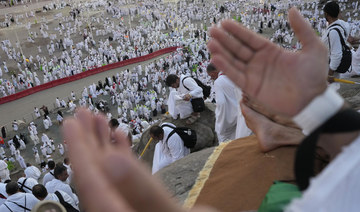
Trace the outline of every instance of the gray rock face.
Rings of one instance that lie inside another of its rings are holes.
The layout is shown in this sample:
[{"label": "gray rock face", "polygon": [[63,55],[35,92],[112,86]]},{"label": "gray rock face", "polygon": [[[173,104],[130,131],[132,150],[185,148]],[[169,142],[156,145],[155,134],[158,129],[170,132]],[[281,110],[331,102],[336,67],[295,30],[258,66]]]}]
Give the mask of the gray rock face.
[{"label": "gray rock face", "polygon": [[168,191],[179,199],[180,203],[183,203],[196,180],[199,172],[201,171],[204,166],[206,162],[208,157],[213,153],[214,147],[212,148],[208,148],[198,152],[193,153],[188,156],[177,161],[162,169],[156,173],[156,176],[162,180],[163,184],[167,187]]},{"label": "gray rock face", "polygon": [[[339,90],[338,91],[343,98],[355,109],[359,110],[360,108],[360,95],[359,97],[360,89],[360,85],[349,84],[341,83],[341,86]],[[359,82],[360,78],[348,78],[347,80]]]},{"label": "gray rock face", "polygon": [[[175,120],[171,118],[163,118],[162,122],[169,122],[179,127],[183,126],[191,128],[197,132],[197,142],[195,147],[190,151],[195,152],[201,150],[205,148],[215,146],[218,142],[217,138],[214,131],[215,129],[215,115],[213,110],[214,106],[209,102],[205,111],[201,113],[201,118],[191,125],[186,125],[186,119],[182,120],[179,119]],[[150,130],[146,130],[142,135],[140,142],[132,150],[138,155],[140,155],[150,138],[149,131]],[[152,141],[142,158],[142,160],[146,162],[151,168],[152,164],[153,157],[156,141]]]}]

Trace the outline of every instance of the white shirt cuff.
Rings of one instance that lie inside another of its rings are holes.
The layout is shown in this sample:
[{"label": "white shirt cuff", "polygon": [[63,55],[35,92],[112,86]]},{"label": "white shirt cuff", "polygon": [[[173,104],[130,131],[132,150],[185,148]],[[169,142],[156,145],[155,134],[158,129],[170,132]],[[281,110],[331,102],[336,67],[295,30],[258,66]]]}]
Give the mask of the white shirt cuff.
[{"label": "white shirt cuff", "polygon": [[324,93],[318,96],[311,101],[300,113],[293,117],[293,121],[302,129],[304,134],[307,135],[309,134],[334,115],[340,110],[344,103],[344,99],[334,90],[328,87]]}]

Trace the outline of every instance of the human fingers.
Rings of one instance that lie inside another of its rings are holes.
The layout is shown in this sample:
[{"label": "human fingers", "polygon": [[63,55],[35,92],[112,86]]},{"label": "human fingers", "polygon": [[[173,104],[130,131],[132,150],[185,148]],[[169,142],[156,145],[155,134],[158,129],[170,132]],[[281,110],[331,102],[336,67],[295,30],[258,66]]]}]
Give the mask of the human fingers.
[{"label": "human fingers", "polygon": [[144,165],[139,162],[132,154],[120,153],[123,149],[119,151],[114,151],[106,156],[105,160],[103,172],[106,173],[108,179],[114,183],[119,193],[135,211],[142,212],[150,211],[169,212],[167,211],[177,212],[184,211],[170,196],[159,182],[151,175],[149,170],[146,169]]},{"label": "human fingers", "polygon": [[[211,63],[213,63],[217,69],[222,70],[237,86],[241,88],[245,88],[246,86],[246,78],[244,73],[244,67],[243,69],[239,69],[235,67],[231,64],[228,61],[223,55],[219,54],[213,54],[212,56]],[[213,41],[211,42],[215,42],[217,41]]]},{"label": "human fingers", "polygon": [[224,48],[228,50],[228,53],[233,55],[236,59],[237,58],[246,63],[247,62],[252,58],[253,54],[254,54],[252,50],[245,45],[233,35],[230,35],[223,30],[223,29],[217,27],[213,27],[210,29],[210,33],[212,38],[217,40],[222,44]]},{"label": "human fingers", "polygon": [[289,20],[291,27],[293,30],[297,38],[301,43],[303,47],[301,48],[306,51],[309,50],[315,50],[317,46],[321,45],[321,41],[315,33],[311,26],[303,17],[298,10],[294,7],[289,10]]},{"label": "human fingers", "polygon": [[219,211],[215,209],[207,206],[199,205],[201,206],[195,206],[188,212],[217,212]]},{"label": "human fingers", "polygon": [[88,144],[88,146],[92,148],[96,148],[98,147],[96,131],[96,126],[94,120],[93,115],[90,110],[89,110],[86,108],[81,108],[76,111],[76,115],[75,116],[76,118],[79,122],[86,133],[87,140]]},{"label": "human fingers", "polygon": [[122,130],[118,129],[113,133],[113,138],[112,138],[114,143],[118,148],[122,148],[126,149],[126,148],[130,150],[130,142],[126,134]]},{"label": "human fingers", "polygon": [[64,137],[67,139],[69,147],[69,156],[72,162],[72,166],[74,170],[74,178],[79,194],[80,199],[86,210],[87,211],[95,212],[100,211],[132,211],[128,205],[121,199],[116,191],[104,175],[102,171],[98,166],[99,165],[95,159],[94,160],[96,154],[92,149],[88,147],[86,135],[80,121],[73,119],[64,121]]},{"label": "human fingers", "polygon": [[110,131],[110,127],[108,126],[108,122],[104,116],[102,115],[95,115],[94,118],[96,133],[98,139],[98,143],[100,146],[104,146],[105,145],[110,144],[111,140]]},{"label": "human fingers", "polygon": [[226,60],[228,64],[234,66],[238,71],[242,71],[245,70],[246,65],[244,61],[240,60],[233,55],[220,44],[218,40],[214,39],[213,39],[211,40],[210,40],[207,46],[212,54],[212,58],[213,57],[217,55],[221,55]]},{"label": "human fingers", "polygon": [[243,45],[245,45],[255,51],[262,49],[264,45],[272,44],[270,41],[250,30],[238,23],[232,20],[225,20],[221,22],[221,25],[224,30],[230,34],[235,38],[242,42]]}]

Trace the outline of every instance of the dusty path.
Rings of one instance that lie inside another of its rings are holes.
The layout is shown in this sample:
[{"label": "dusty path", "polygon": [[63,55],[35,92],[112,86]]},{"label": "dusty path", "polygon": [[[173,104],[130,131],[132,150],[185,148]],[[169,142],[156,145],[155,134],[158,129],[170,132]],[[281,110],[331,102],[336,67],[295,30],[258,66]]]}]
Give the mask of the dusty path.
[{"label": "dusty path", "polygon": [[[0,121],[0,126],[5,125],[11,130],[11,122],[15,119],[25,119],[28,124],[33,118],[33,111],[35,106],[39,108],[43,105],[46,105],[50,110],[54,108],[55,99],[58,97],[61,99],[67,99],[70,95],[71,91],[73,91],[79,96],[83,90],[84,86],[88,86],[94,82],[96,82],[100,79],[104,79],[105,77],[114,75],[118,72],[128,69],[132,70],[132,68],[138,65],[139,63],[122,67],[105,72],[90,76],[86,78],[61,85],[33,94],[17,100],[0,105],[0,112],[1,116]],[[156,59],[156,58],[141,63],[140,64],[147,64]],[[165,56],[161,56],[157,58],[159,58]]]}]

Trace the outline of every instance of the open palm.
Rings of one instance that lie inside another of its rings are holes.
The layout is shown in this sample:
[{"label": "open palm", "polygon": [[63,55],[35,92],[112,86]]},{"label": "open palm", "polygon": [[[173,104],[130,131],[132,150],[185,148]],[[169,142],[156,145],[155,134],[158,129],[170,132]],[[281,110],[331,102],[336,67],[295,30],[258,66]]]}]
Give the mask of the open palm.
[{"label": "open palm", "polygon": [[[93,212],[108,212],[133,211],[144,212],[149,211],[170,212],[184,212],[185,210],[170,196],[162,185],[156,179],[151,176],[151,172],[135,158],[130,149],[126,135],[120,131],[116,131],[112,136],[106,118],[101,115],[94,116],[90,111],[83,108],[77,111],[76,119],[72,118],[68,118],[64,123],[64,135],[69,147],[69,154],[74,172],[74,178],[76,187],[83,207],[86,211]],[[195,208],[192,212],[214,212],[214,210],[206,208]]]},{"label": "open palm", "polygon": [[210,31],[212,39],[207,45],[212,54],[212,63],[224,72],[237,85],[248,95],[265,105],[275,112],[290,116],[294,116],[316,96],[322,93],[326,88],[326,80],[328,67],[327,58],[327,51],[309,24],[308,25],[297,10],[293,8],[289,12],[289,17],[290,23],[297,37],[303,45],[303,49],[298,52],[292,52],[284,50],[261,36],[247,29],[234,21],[230,20],[223,21],[220,27],[213,27]]}]

